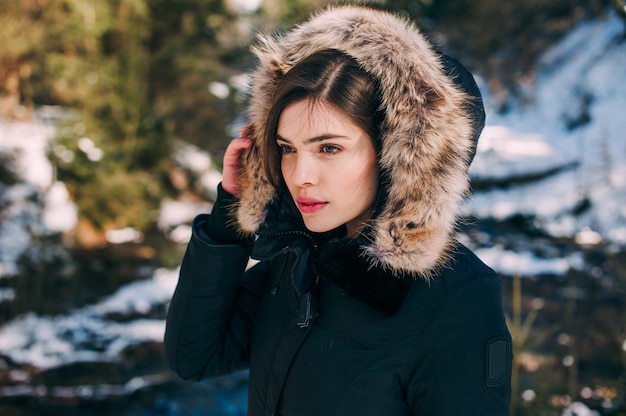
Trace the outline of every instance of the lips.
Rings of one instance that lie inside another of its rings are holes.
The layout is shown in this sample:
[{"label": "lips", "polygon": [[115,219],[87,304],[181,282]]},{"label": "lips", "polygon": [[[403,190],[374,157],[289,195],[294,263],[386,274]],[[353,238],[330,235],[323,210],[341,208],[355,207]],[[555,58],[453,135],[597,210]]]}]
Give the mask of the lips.
[{"label": "lips", "polygon": [[296,200],[299,209],[303,213],[314,213],[324,208],[329,203],[324,201],[323,201],[312,198],[305,197],[301,197]]}]

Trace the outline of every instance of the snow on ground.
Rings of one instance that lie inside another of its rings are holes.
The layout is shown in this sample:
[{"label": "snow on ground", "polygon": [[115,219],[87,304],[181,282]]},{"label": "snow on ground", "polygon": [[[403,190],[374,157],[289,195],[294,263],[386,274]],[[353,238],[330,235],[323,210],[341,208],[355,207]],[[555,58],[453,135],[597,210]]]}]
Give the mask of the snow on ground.
[{"label": "snow on ground", "polygon": [[123,323],[118,322],[108,317],[114,315],[146,314],[156,305],[167,303],[171,297],[178,277],[178,270],[160,270],[156,272],[153,278],[128,284],[109,297],[94,305],[87,306],[65,315],[47,316],[38,316],[32,313],[21,316],[0,328],[0,352],[21,363],[28,363],[40,369],[46,369],[69,363],[81,361],[115,361],[120,352],[130,345],[146,341],[162,341],[165,324],[163,320],[151,319],[139,319]]},{"label": "snow on ground", "polygon": [[3,210],[3,217],[0,223],[0,278],[16,275],[18,271],[17,260],[29,246],[31,242],[31,236],[28,230],[28,224],[36,223],[41,212],[36,205],[31,202],[31,198],[35,193],[33,187],[27,184],[21,184],[10,187],[3,195],[0,195],[0,201],[2,205],[9,204],[9,206]]},{"label": "snow on ground", "polygon": [[562,414],[562,416],[599,416],[600,414],[596,411],[591,410],[581,402],[573,402]]},{"label": "snow on ground", "polygon": [[0,118],[0,150],[17,149],[19,152],[19,157],[17,163],[19,171],[24,181],[32,184],[40,189],[45,189],[52,185],[53,179],[53,167],[46,155],[46,151],[48,143],[54,132],[54,128],[50,124],[42,123],[4,121]]},{"label": "snow on ground", "polygon": [[540,258],[528,251],[516,252],[508,251],[497,245],[496,246],[485,248],[475,250],[477,255],[487,264],[494,269],[503,274],[510,276],[520,276],[522,277],[544,275],[561,275],[572,269],[582,269],[584,262],[580,253],[573,253],[567,257],[559,258]]},{"label": "snow on ground", "polygon": [[[626,101],[626,44],[623,40],[624,22],[612,13],[605,21],[588,22],[581,25],[541,58],[537,76],[532,87],[526,87],[523,100],[525,104],[517,104],[506,114],[498,114],[493,111],[489,94],[484,94],[487,110],[487,126],[479,142],[478,153],[470,172],[474,177],[490,179],[540,173],[565,166],[559,173],[542,180],[503,189],[495,189],[476,193],[467,205],[469,212],[481,218],[505,219],[519,213],[536,218],[537,225],[552,235],[573,237],[584,230],[596,231],[606,241],[621,245],[626,244],[626,152],[624,108]],[[586,199],[591,203],[590,209],[578,216],[571,212]]]},{"label": "snow on ground", "polygon": [[[49,124],[42,121],[34,122],[11,122],[0,119],[0,152],[14,156],[15,169],[23,181],[7,187],[0,187],[0,205],[1,209],[0,226],[0,278],[13,276],[18,273],[17,260],[30,247],[34,235],[42,235],[52,232],[62,232],[70,230],[77,224],[77,208],[70,199],[65,184],[55,180],[53,167],[46,155],[47,146],[54,133],[54,128]],[[0,302],[7,297],[0,294]]]}]

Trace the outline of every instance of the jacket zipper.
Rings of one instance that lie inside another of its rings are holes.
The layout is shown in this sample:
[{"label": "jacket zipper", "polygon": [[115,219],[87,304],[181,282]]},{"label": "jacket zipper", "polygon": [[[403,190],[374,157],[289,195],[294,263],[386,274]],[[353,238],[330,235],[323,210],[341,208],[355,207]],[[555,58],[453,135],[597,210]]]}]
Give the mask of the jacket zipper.
[{"label": "jacket zipper", "polygon": [[267,237],[277,237],[288,236],[292,235],[305,237],[312,242],[314,249],[317,249],[317,244],[313,237],[308,233],[304,231],[298,230],[289,230],[287,231],[263,232],[257,232],[257,235]]},{"label": "jacket zipper", "polygon": [[311,303],[312,299],[311,291],[308,291],[307,293],[306,308],[306,312],[304,321],[300,322],[297,323],[298,327],[302,328],[303,329],[309,326],[312,317],[311,314]]}]

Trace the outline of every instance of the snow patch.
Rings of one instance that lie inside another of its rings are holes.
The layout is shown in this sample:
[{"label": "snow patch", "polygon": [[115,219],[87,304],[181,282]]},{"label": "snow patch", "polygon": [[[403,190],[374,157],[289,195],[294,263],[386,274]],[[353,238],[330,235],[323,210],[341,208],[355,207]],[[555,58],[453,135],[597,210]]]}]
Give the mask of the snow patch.
[{"label": "snow patch", "polygon": [[107,316],[115,314],[123,314],[145,313],[155,306],[166,304],[172,296],[178,277],[178,270],[158,270],[152,279],[135,282],[125,286],[98,304],[87,306],[67,315],[49,316],[38,316],[33,313],[23,315],[6,324],[0,328],[0,353],[8,356],[17,362],[31,364],[42,369],[50,368],[69,363],[83,361],[113,361],[127,347],[140,342],[162,340],[165,326],[164,320],[158,319],[139,319],[124,323],[116,322]]},{"label": "snow patch", "polygon": [[[466,203],[470,213],[481,218],[505,219],[518,213],[535,219],[540,228],[557,237],[572,237],[589,228],[611,243],[626,244],[626,145],[623,139],[626,123],[623,111],[626,100],[626,84],[619,81],[626,78],[626,43],[623,39],[624,23],[616,14],[612,13],[606,20],[592,21],[582,24],[542,57],[534,85],[526,90],[524,100],[528,104],[514,103],[510,111],[500,115],[490,110],[492,100],[487,90],[482,91],[488,109],[487,124],[479,142],[478,152],[469,173],[476,179],[513,178],[523,173],[541,172],[561,166],[572,166],[542,180],[515,185],[508,188],[478,190]],[[587,209],[580,213],[577,208],[587,205]]]}]

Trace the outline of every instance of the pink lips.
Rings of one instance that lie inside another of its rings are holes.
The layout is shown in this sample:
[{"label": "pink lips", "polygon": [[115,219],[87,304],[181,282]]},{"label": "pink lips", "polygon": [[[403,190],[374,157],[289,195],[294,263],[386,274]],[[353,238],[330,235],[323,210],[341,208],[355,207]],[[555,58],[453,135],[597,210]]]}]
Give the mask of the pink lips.
[{"label": "pink lips", "polygon": [[302,213],[314,213],[324,208],[328,203],[324,201],[317,200],[313,198],[305,197],[299,197],[296,202],[299,208]]}]

